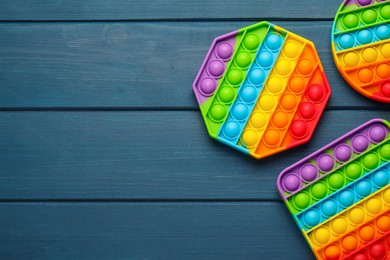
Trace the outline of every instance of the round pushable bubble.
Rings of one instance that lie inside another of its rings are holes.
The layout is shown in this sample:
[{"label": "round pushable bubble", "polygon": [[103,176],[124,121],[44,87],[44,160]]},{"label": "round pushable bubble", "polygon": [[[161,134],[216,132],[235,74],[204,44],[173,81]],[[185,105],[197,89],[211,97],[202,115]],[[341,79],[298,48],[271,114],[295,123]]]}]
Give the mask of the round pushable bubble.
[{"label": "round pushable bubble", "polygon": [[362,45],[371,43],[374,37],[373,33],[368,29],[363,29],[357,33],[357,39]]},{"label": "round pushable bubble", "polygon": [[387,161],[388,160],[390,160],[390,144],[386,144],[382,145],[379,149],[379,153],[382,158]]},{"label": "round pushable bubble", "polygon": [[321,204],[321,210],[324,215],[328,217],[330,217],[334,215],[338,212],[338,205],[336,201],[332,199],[329,199],[325,201]]},{"label": "round pushable bubble", "polygon": [[351,148],[346,144],[341,144],[337,146],[336,147],[334,150],[334,155],[336,159],[337,160],[341,162],[345,162],[349,160],[351,156],[352,152]]},{"label": "round pushable bubble", "polygon": [[244,131],[242,137],[242,142],[248,147],[252,147],[258,143],[259,137],[258,139],[258,135],[255,130],[249,129],[248,129]]},{"label": "round pushable bubble", "polygon": [[315,241],[319,244],[324,244],[328,243],[331,238],[331,233],[329,229],[325,227],[320,227],[314,231],[313,237]]},{"label": "round pushable bubble", "polygon": [[379,260],[384,259],[387,254],[387,251],[384,245],[379,243],[375,244],[370,247],[370,254],[373,259],[377,259]]},{"label": "round pushable bubble", "polygon": [[231,121],[230,121],[226,123],[223,130],[224,133],[227,138],[231,138],[232,139],[238,137],[238,136],[240,133],[240,126],[237,122]]},{"label": "round pushable bubble", "polygon": [[348,189],[341,191],[338,196],[338,200],[341,206],[345,207],[346,208],[354,204],[355,200],[355,196],[354,192]]},{"label": "round pushable bubble", "polygon": [[255,87],[251,85],[246,85],[241,91],[240,96],[242,100],[248,103],[253,103],[257,98],[257,91]]},{"label": "round pushable bubble", "polygon": [[282,76],[287,76],[291,71],[291,63],[287,60],[281,59],[279,60],[278,60],[275,66],[275,68],[276,72],[280,74]]},{"label": "round pushable bubble", "polygon": [[353,224],[357,225],[363,222],[365,218],[365,211],[360,207],[354,207],[354,208],[350,210],[348,214],[348,218]]},{"label": "round pushable bubble", "polygon": [[234,118],[240,121],[243,120],[247,118],[249,114],[249,110],[247,106],[245,104],[241,103],[238,103],[233,107],[232,112],[231,112]]},{"label": "round pushable bubble", "polygon": [[346,232],[348,228],[348,221],[343,217],[336,217],[331,223],[331,227],[334,233],[335,232],[337,234],[342,234]]},{"label": "round pushable bubble", "polygon": [[290,79],[289,86],[290,90],[296,93],[301,93],[305,88],[305,82],[304,78],[299,76],[296,76]]},{"label": "round pushable bubble", "polygon": [[311,188],[311,194],[312,194],[314,198],[319,200],[323,198],[327,195],[328,191],[327,185],[322,182],[318,182],[314,184],[313,184]]},{"label": "round pushable bubble", "polygon": [[272,50],[276,50],[280,48],[282,44],[282,38],[278,35],[273,33],[268,36],[267,37],[265,43],[268,48]]},{"label": "round pushable bubble", "polygon": [[272,122],[274,125],[275,126],[279,128],[283,128],[287,126],[289,122],[289,119],[288,114],[282,111],[278,111],[273,115]]},{"label": "round pushable bubble", "polygon": [[362,169],[363,170],[360,164],[356,162],[352,162],[346,166],[345,173],[348,179],[353,180],[354,180],[360,177],[362,173]]},{"label": "round pushable bubble", "polygon": [[264,71],[265,70],[259,69],[254,69],[249,72],[249,77],[248,77],[251,83],[256,84],[254,85],[259,85],[263,83],[265,79],[266,75]]},{"label": "round pushable bubble", "polygon": [[327,179],[329,186],[333,189],[339,189],[344,186],[345,182],[345,178],[343,174],[339,172],[334,172],[336,173],[332,173]]},{"label": "round pushable bubble", "polygon": [[382,232],[386,232],[390,231],[390,216],[386,215],[382,215],[384,216],[380,216],[376,221],[376,225],[378,229]]},{"label": "round pushable bubble", "polygon": [[[370,83],[373,79],[374,78],[374,74],[372,70],[369,68],[363,68],[357,71],[357,77],[360,82],[364,84]],[[364,51],[363,53],[363,59],[364,59],[368,62],[374,62],[377,56],[373,55],[368,56],[364,55]],[[367,61],[368,60],[370,61]]]},{"label": "round pushable bubble", "polygon": [[[362,55],[363,60],[369,63],[374,62],[376,61],[378,57],[378,50],[372,47],[368,47],[364,49],[363,48]],[[368,68],[364,68],[364,69],[359,70],[358,75],[359,80],[363,82],[369,82],[368,77],[372,77],[371,75],[372,71]],[[367,79],[364,78],[367,77]]]},{"label": "round pushable bubble", "polygon": [[218,78],[222,76],[225,70],[225,65],[222,61],[216,60],[212,60],[208,65],[208,70],[210,75],[215,77]]},{"label": "round pushable bubble", "polygon": [[254,34],[249,34],[245,36],[243,43],[246,48],[251,51],[256,50],[258,47],[260,43],[260,40],[258,36]]},{"label": "round pushable bubble", "polygon": [[267,87],[268,91],[269,91],[276,94],[280,92],[283,88],[283,82],[281,78],[277,77],[270,77],[272,78],[268,79]]},{"label": "round pushable bubble", "polygon": [[353,260],[369,260],[369,258],[366,254],[362,253],[357,253],[359,254],[354,255],[352,259]]},{"label": "round pushable bubble", "polygon": [[362,227],[361,227],[358,232],[361,240],[366,243],[371,241],[375,238],[376,234],[376,232],[375,228],[371,225],[366,225]]},{"label": "round pushable bubble", "polygon": [[286,191],[291,192],[293,192],[299,189],[301,185],[301,181],[299,177],[295,174],[289,174],[285,176],[282,181],[282,184]]},{"label": "round pushable bubble", "polygon": [[259,108],[265,111],[269,111],[273,109],[275,105],[275,100],[273,96],[268,94],[264,94],[266,95],[261,96],[258,104]]},{"label": "round pushable bubble", "polygon": [[269,129],[271,130],[266,131],[264,135],[264,140],[266,144],[267,145],[273,147],[277,145],[280,141],[280,133],[277,131],[273,129]]},{"label": "round pushable bubble", "polygon": [[390,78],[390,65],[383,63],[385,64],[379,64],[376,68],[376,75],[381,78],[384,79]]},{"label": "round pushable bubble", "polygon": [[342,35],[338,38],[338,42],[341,48],[343,49],[347,49],[353,47],[355,44],[355,38],[349,33],[347,33]]},{"label": "round pushable bubble", "polygon": [[380,10],[380,15],[381,15],[383,19],[390,19],[390,4],[385,4],[387,5],[382,6]]},{"label": "round pushable bubble", "polygon": [[372,190],[372,185],[370,181],[366,180],[362,180],[358,182],[355,187],[355,190],[358,196],[363,197],[365,197],[371,194]]},{"label": "round pushable bubble", "polygon": [[306,76],[310,74],[313,70],[314,65],[312,61],[308,59],[303,59],[299,61],[297,68],[299,73]]},{"label": "round pushable bubble", "polygon": [[380,162],[379,157],[374,153],[372,152],[365,155],[364,156],[362,161],[365,168],[369,170],[373,170],[374,169],[378,166]]},{"label": "round pushable bubble", "polygon": [[375,33],[376,37],[380,39],[381,40],[385,40],[389,38],[390,36],[390,26],[386,25],[381,25],[376,28]]},{"label": "round pushable bubble", "polygon": [[368,212],[372,214],[376,214],[380,213],[380,212],[382,208],[382,202],[379,198],[375,197],[372,197],[367,201],[365,206]]},{"label": "round pushable bubble", "polygon": [[227,60],[231,57],[233,53],[233,49],[232,45],[226,42],[222,42],[217,46],[216,51],[217,56],[223,60]]},{"label": "round pushable bubble", "polygon": [[299,173],[303,180],[309,182],[314,180],[317,176],[318,172],[316,167],[312,164],[306,164],[302,166],[299,172]]},{"label": "round pushable bubble", "polygon": [[384,201],[386,204],[390,204],[390,188],[386,189],[383,193],[383,197]]},{"label": "round pushable bubble", "polygon": [[325,248],[324,252],[324,256],[326,260],[336,260],[340,259],[341,253],[341,252],[340,248],[336,245],[333,244]]},{"label": "round pushable bubble", "polygon": [[201,80],[199,84],[199,91],[205,96],[209,96],[213,94],[217,86],[217,81],[214,79],[210,77],[206,77],[202,79]]},{"label": "round pushable bubble", "polygon": [[264,113],[261,112],[257,112],[252,114],[249,121],[252,126],[258,129],[260,129],[264,128],[267,122],[267,119]]},{"label": "round pushable bubble", "polygon": [[359,17],[355,14],[350,13],[350,14],[345,15],[343,19],[343,25],[348,29],[354,28],[358,26],[359,24]]},{"label": "round pushable bubble", "polygon": [[364,6],[369,5],[374,1],[372,0],[355,0],[357,4],[361,5],[359,6]]},{"label": "round pushable bubble", "polygon": [[386,82],[388,83],[383,83],[380,88],[380,93],[385,97],[389,97],[390,99],[390,82]]},{"label": "round pushable bubble", "polygon": [[240,84],[243,78],[243,74],[241,70],[236,69],[232,69],[228,72],[227,77],[228,82],[232,84],[232,85],[236,85]]},{"label": "round pushable bubble", "polygon": [[246,68],[250,65],[251,61],[251,55],[246,51],[242,51],[238,53],[235,58],[235,61],[238,66],[242,68]]},{"label": "round pushable bubble", "polygon": [[377,12],[372,9],[368,9],[364,11],[363,11],[361,15],[361,20],[362,18],[363,23],[368,24],[372,24],[372,23],[376,22],[377,18]]},{"label": "round pushable bubble", "polygon": [[333,157],[329,154],[323,154],[317,159],[317,163],[320,170],[326,172],[330,171],[334,166],[334,162]]},{"label": "round pushable bubble", "polygon": [[316,114],[316,109],[314,105],[310,102],[304,102],[300,104],[299,115],[303,118],[307,120],[310,120],[314,118]]},{"label": "round pushable bubble", "polygon": [[291,125],[291,134],[295,137],[299,139],[305,137],[308,131],[308,127],[306,123],[302,120],[295,120]]},{"label": "round pushable bubble", "polygon": [[271,52],[267,51],[264,51],[257,55],[257,61],[259,65],[266,68],[270,67],[273,63],[274,59],[273,58],[273,54]]},{"label": "round pushable bubble", "polygon": [[321,222],[321,214],[317,211],[319,210],[313,209],[311,209],[304,213],[303,219],[304,223],[309,227],[313,227],[317,225]]},{"label": "round pushable bubble", "polygon": [[284,54],[288,57],[290,58],[294,58],[298,56],[300,49],[297,43],[292,41],[291,41],[287,43],[286,43],[283,49]]},{"label": "round pushable bubble", "polygon": [[297,99],[295,95],[287,93],[281,99],[281,106],[285,109],[289,111],[295,108],[297,103]]},{"label": "round pushable bubble", "polygon": [[350,253],[351,252],[355,251],[358,247],[359,246],[359,242],[358,238],[354,235],[348,235],[344,237],[343,238],[341,242],[342,247],[345,251]]},{"label": "round pushable bubble", "polygon": [[211,107],[209,116],[210,114],[211,119],[217,122],[221,121],[225,116],[227,112],[226,107],[224,105],[220,104],[215,104]]},{"label": "round pushable bubble", "polygon": [[305,192],[301,192],[297,194],[296,194],[293,199],[293,203],[296,208],[302,210],[306,208],[310,205],[311,199],[309,194]]},{"label": "round pushable bubble", "polygon": [[367,137],[363,135],[356,135],[351,139],[351,143],[352,147],[353,148],[355,152],[360,153],[364,152],[368,147],[369,145],[369,141]]},{"label": "round pushable bubble", "polygon": [[390,56],[390,43],[384,43],[381,47],[380,49],[381,55],[385,58],[389,58]]},{"label": "round pushable bubble", "polygon": [[368,132],[370,138],[374,143],[378,143],[382,141],[386,138],[387,134],[387,131],[385,127],[381,125],[378,124],[371,127],[370,128]]},{"label": "round pushable bubble", "polygon": [[389,174],[388,172],[383,170],[378,170],[380,171],[375,172],[372,177],[373,184],[380,188],[386,186],[389,182]]},{"label": "round pushable bubble", "polygon": [[319,102],[323,99],[324,95],[324,92],[322,86],[315,84],[311,86],[310,87],[308,91],[308,95],[309,99],[315,102]]},{"label": "round pushable bubble", "polygon": [[360,61],[360,58],[357,52],[352,51],[347,53],[346,53],[343,58],[343,61],[346,66],[350,67],[354,67],[358,65]]},{"label": "round pushable bubble", "polygon": [[235,92],[233,88],[228,86],[223,86],[218,93],[218,96],[221,101],[225,103],[229,103],[233,101],[235,94]]}]

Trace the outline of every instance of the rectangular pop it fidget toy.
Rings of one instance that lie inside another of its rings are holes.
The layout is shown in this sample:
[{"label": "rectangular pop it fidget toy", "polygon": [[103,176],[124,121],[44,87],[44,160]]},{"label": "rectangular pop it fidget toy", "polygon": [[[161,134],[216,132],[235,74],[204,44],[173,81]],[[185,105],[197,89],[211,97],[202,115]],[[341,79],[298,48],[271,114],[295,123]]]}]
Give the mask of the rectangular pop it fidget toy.
[{"label": "rectangular pop it fidget toy", "polygon": [[312,154],[282,171],[277,179],[277,187],[281,197],[317,258],[329,260],[340,259],[360,260],[367,259],[390,259],[390,134],[390,124],[384,119],[374,119],[358,127]]},{"label": "rectangular pop it fidget toy", "polygon": [[219,141],[256,158],[262,158],[278,152],[308,142],[319,120],[331,92],[321,64],[313,44],[309,41],[268,22],[262,22],[216,38],[211,47],[193,84],[193,89],[210,136]]},{"label": "rectangular pop it fidget toy", "polygon": [[335,18],[332,33],[332,51],[335,62],[341,74],[350,85],[362,94],[373,99],[384,102],[390,103],[390,1],[376,0],[345,0],[341,6]]}]

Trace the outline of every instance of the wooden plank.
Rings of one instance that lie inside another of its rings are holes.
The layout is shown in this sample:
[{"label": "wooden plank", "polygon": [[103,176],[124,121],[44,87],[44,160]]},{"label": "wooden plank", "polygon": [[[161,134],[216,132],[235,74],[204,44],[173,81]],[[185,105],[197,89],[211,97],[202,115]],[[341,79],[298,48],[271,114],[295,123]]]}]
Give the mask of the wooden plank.
[{"label": "wooden plank", "polygon": [[[111,23],[0,23],[0,79],[2,85],[0,89],[0,108],[86,107],[91,108],[111,107],[132,108],[176,108],[193,109],[197,107],[196,101],[192,91],[192,83],[214,37],[248,25],[254,22],[231,22],[221,23],[217,22],[159,23]],[[331,57],[329,32],[332,22],[277,22],[280,26],[314,41],[333,90],[333,94],[329,103],[329,107],[356,107],[365,108],[378,107],[385,108],[385,104],[380,104],[362,96],[347,85],[338,72]]]},{"label": "wooden plank", "polygon": [[25,0],[16,0],[12,1],[3,1],[0,5],[0,20],[7,20],[89,20],[159,20],[164,19],[168,20],[175,19],[208,19],[212,20],[219,19],[271,19],[280,18],[289,19],[293,18],[298,19],[329,19],[333,18],[341,2],[336,0],[314,3],[308,0],[298,1],[291,2],[287,0],[271,1],[258,1],[254,0],[236,1],[229,0],[229,1],[216,0],[212,1],[202,0],[197,1],[195,0],[185,1],[173,0],[161,1],[151,0],[139,2],[138,1],[90,0],[77,1],[75,0],[64,0],[55,2],[47,0],[40,0],[36,1],[32,4]]},{"label": "wooden plank", "polygon": [[311,141],[307,144],[263,160],[256,160],[245,155],[209,138],[199,112],[195,111],[168,111],[64,112],[0,112],[1,125],[0,132],[0,199],[6,200],[21,199],[125,199],[135,200],[172,199],[178,200],[185,199],[279,199],[275,186],[277,176],[283,169],[355,127],[375,117],[390,118],[390,111],[356,111],[326,111]]},{"label": "wooden plank", "polygon": [[270,202],[260,203],[117,203],[0,203],[0,258],[5,259],[154,259],[314,259],[313,255],[285,207],[280,203]]}]

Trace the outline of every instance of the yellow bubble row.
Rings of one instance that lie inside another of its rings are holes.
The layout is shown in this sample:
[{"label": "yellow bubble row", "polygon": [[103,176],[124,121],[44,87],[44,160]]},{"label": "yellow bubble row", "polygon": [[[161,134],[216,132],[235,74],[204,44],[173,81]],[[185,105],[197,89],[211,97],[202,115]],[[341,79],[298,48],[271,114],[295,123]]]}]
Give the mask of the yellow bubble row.
[{"label": "yellow bubble row", "polygon": [[[244,129],[241,139],[242,142],[250,152],[254,152],[257,146],[264,134],[268,124],[269,123],[278,103],[281,98],[283,93],[286,89],[288,80],[296,65],[299,56],[303,49],[305,44],[287,35],[285,42],[272,70],[269,75],[267,80],[254,108],[247,124]],[[267,132],[264,137],[266,142],[270,145],[274,145],[273,132]]]},{"label": "yellow bubble row", "polygon": [[311,246],[317,250],[331,243],[345,234],[371,220],[376,216],[390,209],[390,185],[387,185],[386,187],[374,193],[353,206],[341,212],[330,219],[324,222],[320,225],[309,231],[305,234]]}]

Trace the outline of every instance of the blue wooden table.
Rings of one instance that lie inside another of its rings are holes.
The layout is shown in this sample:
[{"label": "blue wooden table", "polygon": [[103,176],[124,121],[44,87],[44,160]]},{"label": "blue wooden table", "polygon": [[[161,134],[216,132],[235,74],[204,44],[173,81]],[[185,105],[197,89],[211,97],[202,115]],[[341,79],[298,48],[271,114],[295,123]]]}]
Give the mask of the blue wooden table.
[{"label": "blue wooden table", "polygon": [[[245,0],[241,1],[201,0],[180,1],[68,0],[58,1],[40,0],[34,1],[15,0],[0,2],[0,259],[245,259],[314,259],[312,254],[276,192],[275,183],[278,173],[287,166],[369,119],[376,117],[390,119],[388,105],[376,103],[358,94],[346,84],[337,71],[330,53],[330,35],[332,20],[341,1],[291,1],[287,0],[271,1]],[[262,20],[268,20],[311,40],[315,43],[333,91],[332,96],[312,140],[307,144],[284,153],[258,161],[233,150],[209,138],[192,92],[191,85],[214,37]]]}]

